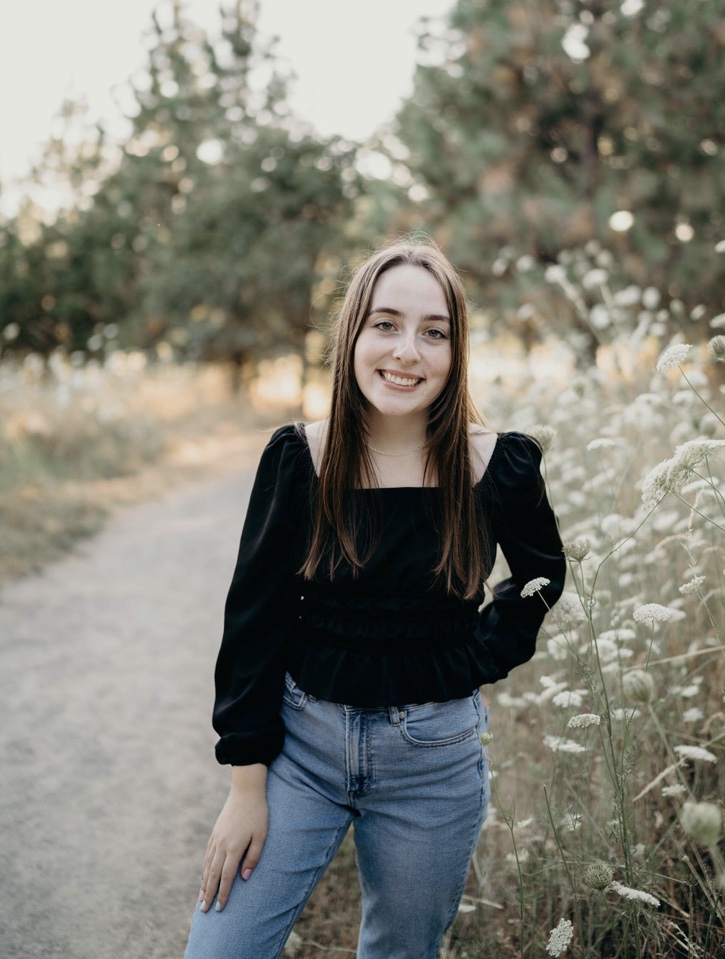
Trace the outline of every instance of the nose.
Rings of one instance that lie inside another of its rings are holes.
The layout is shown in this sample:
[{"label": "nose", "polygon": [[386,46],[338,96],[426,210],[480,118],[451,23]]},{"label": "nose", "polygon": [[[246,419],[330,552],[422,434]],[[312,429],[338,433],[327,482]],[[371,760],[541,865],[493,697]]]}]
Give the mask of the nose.
[{"label": "nose", "polygon": [[393,358],[405,363],[412,363],[417,361],[420,355],[417,346],[415,338],[415,333],[406,333],[402,334],[393,351]]}]

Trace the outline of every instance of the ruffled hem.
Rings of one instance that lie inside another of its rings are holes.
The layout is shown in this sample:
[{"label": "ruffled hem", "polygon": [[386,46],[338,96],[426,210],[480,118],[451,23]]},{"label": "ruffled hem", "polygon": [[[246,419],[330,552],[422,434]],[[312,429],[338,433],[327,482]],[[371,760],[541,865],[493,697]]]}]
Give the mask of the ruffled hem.
[{"label": "ruffled hem", "polygon": [[444,702],[469,695],[480,686],[505,677],[506,673],[497,666],[485,645],[475,638],[468,641],[412,650],[392,650],[383,654],[307,640],[299,644],[292,653],[289,671],[300,688],[319,699],[365,708],[428,702]]}]

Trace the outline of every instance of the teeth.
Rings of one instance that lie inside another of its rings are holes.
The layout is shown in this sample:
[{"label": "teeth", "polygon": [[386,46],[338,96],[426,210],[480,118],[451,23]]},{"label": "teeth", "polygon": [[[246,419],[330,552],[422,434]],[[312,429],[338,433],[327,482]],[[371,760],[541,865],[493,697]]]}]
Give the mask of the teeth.
[{"label": "teeth", "polygon": [[413,386],[420,382],[420,378],[406,378],[389,373],[385,371],[381,371],[383,378],[387,381],[399,386]]}]

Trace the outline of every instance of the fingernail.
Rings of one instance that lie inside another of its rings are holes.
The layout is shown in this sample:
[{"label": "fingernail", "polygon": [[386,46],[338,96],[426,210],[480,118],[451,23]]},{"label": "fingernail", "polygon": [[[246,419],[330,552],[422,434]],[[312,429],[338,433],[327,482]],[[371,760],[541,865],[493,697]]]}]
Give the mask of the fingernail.
[{"label": "fingernail", "polygon": [[203,889],[201,889],[199,895],[198,900],[199,902],[203,902],[204,900],[204,893]]},{"label": "fingernail", "polygon": [[215,906],[215,911],[220,912],[222,908],[220,903],[218,900]]},{"label": "fingernail", "polygon": [[252,869],[248,868],[242,872],[242,879],[246,881],[247,880],[249,879],[252,873]]},{"label": "fingernail", "polygon": [[200,907],[201,911],[206,911],[207,907],[207,905],[206,901],[202,901],[202,902]]}]

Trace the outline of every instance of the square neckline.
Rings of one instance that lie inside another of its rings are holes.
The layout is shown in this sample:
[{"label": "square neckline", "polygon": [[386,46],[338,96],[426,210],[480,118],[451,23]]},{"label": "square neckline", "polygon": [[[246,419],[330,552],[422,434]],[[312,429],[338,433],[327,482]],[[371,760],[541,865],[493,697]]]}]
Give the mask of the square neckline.
[{"label": "square neckline", "polygon": [[[315,480],[319,483],[319,476],[315,464],[306,430],[306,424],[300,421],[296,425],[309,459],[309,463]],[[441,490],[441,485],[434,486],[390,486],[358,487],[355,492],[377,491],[386,490],[394,491],[409,490]],[[482,474],[471,488],[475,489],[481,485],[488,474],[492,463],[497,455],[501,446],[500,441],[501,434],[496,433],[496,437],[492,450]]]}]

